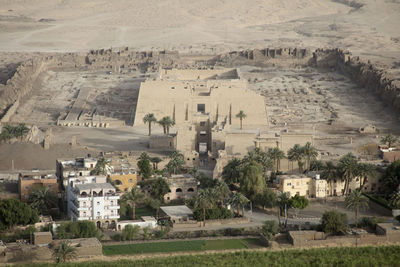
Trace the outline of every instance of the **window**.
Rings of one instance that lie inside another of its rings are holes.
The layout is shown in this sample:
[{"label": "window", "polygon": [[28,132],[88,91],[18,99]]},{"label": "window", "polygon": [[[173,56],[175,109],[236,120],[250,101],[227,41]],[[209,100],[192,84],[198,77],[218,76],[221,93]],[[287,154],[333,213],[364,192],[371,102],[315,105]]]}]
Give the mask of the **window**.
[{"label": "window", "polygon": [[83,212],[83,217],[86,217],[86,212]]},{"label": "window", "polygon": [[113,200],[111,200],[111,206],[113,206],[114,202],[113,204]]},{"label": "window", "polygon": [[291,186],[291,183],[287,183],[287,186]]},{"label": "window", "polygon": [[200,121],[200,126],[205,126],[206,122],[202,121],[201,123]]},{"label": "window", "polygon": [[205,104],[198,104],[197,107],[197,112],[204,113],[205,113]]},{"label": "window", "polygon": [[97,202],[97,205],[100,205],[100,202]]},{"label": "window", "polygon": [[100,216],[100,212],[97,212],[97,216]]},{"label": "window", "polygon": [[128,181],[129,183],[133,183],[134,182],[133,179],[129,179]]},{"label": "window", "polygon": [[190,192],[194,192],[194,189],[192,188],[190,188],[186,191]]},{"label": "window", "polygon": [[177,188],[176,191],[177,192],[182,192],[182,189],[181,188]]},{"label": "window", "polygon": [[79,172],[79,176],[82,176],[82,172]]}]

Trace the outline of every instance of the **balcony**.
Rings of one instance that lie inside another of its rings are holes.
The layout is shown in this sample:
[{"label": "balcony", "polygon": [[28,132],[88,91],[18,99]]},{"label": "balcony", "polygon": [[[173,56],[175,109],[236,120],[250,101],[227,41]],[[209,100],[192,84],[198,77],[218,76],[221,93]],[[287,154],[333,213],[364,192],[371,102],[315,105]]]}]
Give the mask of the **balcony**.
[{"label": "balcony", "polygon": [[118,219],[121,217],[118,215],[110,215],[108,216],[104,216],[106,220],[107,219]]}]

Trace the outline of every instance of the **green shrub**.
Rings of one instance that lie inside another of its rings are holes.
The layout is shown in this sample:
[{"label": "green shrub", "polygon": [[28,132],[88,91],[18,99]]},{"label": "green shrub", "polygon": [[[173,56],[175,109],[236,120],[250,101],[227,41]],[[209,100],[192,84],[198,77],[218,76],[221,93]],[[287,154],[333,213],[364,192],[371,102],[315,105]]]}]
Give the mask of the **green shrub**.
[{"label": "green shrub", "polygon": [[347,215],[343,213],[341,213],[335,210],[330,210],[332,211],[327,211],[323,214],[321,222],[322,228],[325,233],[330,234],[334,234],[332,235],[338,234],[342,232],[346,229],[348,225],[347,220]]},{"label": "green shrub", "polygon": [[278,223],[274,220],[267,220],[269,221],[265,221],[263,226],[262,227],[261,232],[267,239],[271,240],[274,235],[278,233],[279,228]]},{"label": "green shrub", "polygon": [[17,199],[5,199],[0,201],[0,230],[6,229],[16,225],[25,225],[32,224],[38,221],[38,216],[36,210],[31,208],[30,206],[24,203]]},{"label": "green shrub", "polygon": [[74,222],[62,223],[57,229],[57,234],[60,239],[77,238],[84,238],[95,237],[100,238],[100,232],[97,228],[94,222],[88,221],[78,221]]},{"label": "green shrub", "polygon": [[134,226],[130,225],[126,225],[123,230],[122,233],[122,240],[126,241],[127,240],[133,240],[137,239],[140,229],[141,228],[137,225]]},{"label": "green shrub", "polygon": [[362,217],[360,221],[359,225],[363,227],[370,227],[371,229],[375,229],[377,224],[377,223],[381,223],[385,221],[383,218],[377,217],[373,216],[375,217]]},{"label": "green shrub", "polygon": [[[234,213],[226,208],[222,207],[215,207],[217,208],[207,209],[206,210],[206,220],[215,219],[225,219],[234,218]],[[203,220],[203,211],[200,209],[196,209],[194,212],[194,219],[201,221]]]}]

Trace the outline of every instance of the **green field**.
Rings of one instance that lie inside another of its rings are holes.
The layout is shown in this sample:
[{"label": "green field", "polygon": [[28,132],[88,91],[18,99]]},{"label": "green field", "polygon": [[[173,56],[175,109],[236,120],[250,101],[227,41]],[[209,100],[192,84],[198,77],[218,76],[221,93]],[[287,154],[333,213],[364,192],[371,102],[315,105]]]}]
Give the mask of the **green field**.
[{"label": "green field", "polygon": [[252,247],[256,246],[261,247],[262,245],[259,239],[255,238],[250,238],[246,239],[236,239],[214,240],[198,240],[182,241],[164,242],[144,243],[132,244],[103,246],[103,254],[107,256],[116,255],[141,254],[144,253],[176,252],[183,251],[195,251],[212,250],[235,249],[240,249]]},{"label": "green field", "polygon": [[114,266],[118,267],[133,266],[191,266],[249,266],[253,267],[264,266],[313,267],[317,267],[322,266],[326,267],[335,266],[358,266],[362,267],[373,266],[391,266],[389,267],[399,266],[400,258],[400,246],[381,246],[383,247],[339,248],[324,248],[305,250],[289,250],[261,252],[247,251],[243,251],[232,253],[209,254],[166,257],[157,257],[140,260],[123,260],[110,262],[106,261],[59,264],[33,264],[30,266],[62,266],[91,267]]}]

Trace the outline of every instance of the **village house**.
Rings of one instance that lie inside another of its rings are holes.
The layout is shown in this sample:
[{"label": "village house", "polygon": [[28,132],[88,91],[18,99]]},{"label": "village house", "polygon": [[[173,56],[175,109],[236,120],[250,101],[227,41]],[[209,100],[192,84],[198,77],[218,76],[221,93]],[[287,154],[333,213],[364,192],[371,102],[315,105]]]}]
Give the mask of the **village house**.
[{"label": "village house", "polygon": [[184,174],[186,175],[171,175],[171,177],[167,178],[166,179],[170,189],[168,193],[164,196],[164,201],[168,202],[179,199],[183,200],[186,199],[195,197],[197,193],[198,181],[190,175],[188,174]]},{"label": "village house", "polygon": [[32,192],[38,189],[42,188],[46,188],[55,195],[58,196],[59,190],[59,186],[56,175],[55,175],[54,171],[29,171],[19,173],[18,188],[21,201],[27,202]]}]

